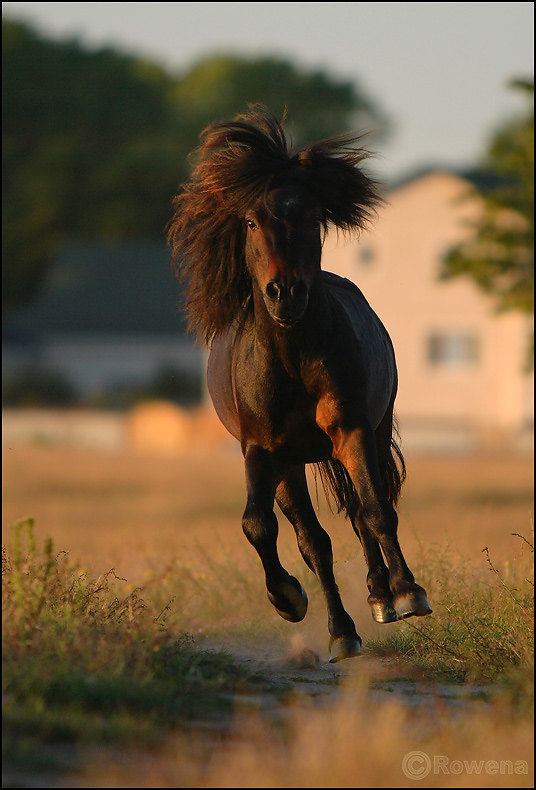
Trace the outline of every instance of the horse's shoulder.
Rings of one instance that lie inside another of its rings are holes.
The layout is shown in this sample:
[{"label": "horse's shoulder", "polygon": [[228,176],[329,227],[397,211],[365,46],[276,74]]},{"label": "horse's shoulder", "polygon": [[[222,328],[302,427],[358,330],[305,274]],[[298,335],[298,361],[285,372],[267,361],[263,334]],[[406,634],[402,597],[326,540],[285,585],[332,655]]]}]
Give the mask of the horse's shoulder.
[{"label": "horse's shoulder", "polygon": [[359,337],[365,332],[368,336],[370,331],[376,331],[391,344],[388,333],[381,320],[357,285],[350,280],[328,271],[322,271],[323,279],[328,291],[335,303],[350,319],[352,325]]},{"label": "horse's shoulder", "polygon": [[362,292],[355,283],[348,279],[326,270],[322,270],[322,274],[323,280],[329,291],[344,291],[352,293],[358,298],[365,299],[365,298]]},{"label": "horse's shoulder", "polygon": [[348,279],[331,272],[323,270],[322,273],[324,283],[328,291],[337,301],[347,305],[352,304],[357,307],[358,305],[363,308],[371,309],[369,304],[365,296],[355,283]]}]

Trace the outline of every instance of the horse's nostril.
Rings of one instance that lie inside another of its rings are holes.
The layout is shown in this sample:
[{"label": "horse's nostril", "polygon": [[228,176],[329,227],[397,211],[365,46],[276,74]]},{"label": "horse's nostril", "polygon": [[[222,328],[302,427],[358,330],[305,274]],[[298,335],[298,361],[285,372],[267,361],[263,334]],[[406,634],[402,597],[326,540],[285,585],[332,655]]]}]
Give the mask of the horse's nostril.
[{"label": "horse's nostril", "polygon": [[279,284],[274,281],[270,281],[266,287],[266,293],[269,298],[273,301],[279,301],[281,297],[281,288]]},{"label": "horse's nostril", "polygon": [[306,284],[302,281],[298,281],[298,282],[291,286],[290,291],[292,298],[295,299],[303,298],[307,292],[307,288]]}]

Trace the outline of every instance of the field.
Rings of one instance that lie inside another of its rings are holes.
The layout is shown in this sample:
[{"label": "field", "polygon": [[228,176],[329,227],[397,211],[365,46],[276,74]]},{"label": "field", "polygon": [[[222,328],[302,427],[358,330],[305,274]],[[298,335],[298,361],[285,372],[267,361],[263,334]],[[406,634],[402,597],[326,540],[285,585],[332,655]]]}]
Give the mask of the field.
[{"label": "field", "polygon": [[299,557],[291,527],[280,514],[280,554],[283,564],[301,580],[309,593],[310,609],[302,624],[281,621],[267,601],[260,561],[241,533],[240,521],[245,499],[242,458],[232,443],[166,455],[23,444],[4,448],[4,700],[5,786],[156,787],[412,787],[419,783],[436,787],[532,787],[532,464],[526,456],[407,457],[408,475],[400,507],[400,540],[410,566],[428,589],[433,616],[380,627],[373,623],[366,602],[365,570],[361,549],[347,522],[329,512],[319,491],[319,514],[334,543],[335,571],[345,605],[354,618],[365,648],[363,657],[329,665],[325,607],[316,581]]}]

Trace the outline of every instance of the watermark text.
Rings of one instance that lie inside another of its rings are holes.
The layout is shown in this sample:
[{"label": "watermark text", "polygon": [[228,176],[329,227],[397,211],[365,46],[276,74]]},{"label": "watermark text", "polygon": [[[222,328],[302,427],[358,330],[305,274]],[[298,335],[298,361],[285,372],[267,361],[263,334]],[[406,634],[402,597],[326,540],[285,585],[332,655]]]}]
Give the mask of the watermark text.
[{"label": "watermark text", "polygon": [[527,761],[523,760],[497,759],[483,760],[466,760],[452,759],[446,755],[430,755],[425,752],[415,750],[405,754],[402,760],[402,771],[408,779],[421,780],[431,775],[497,775],[501,776],[514,775],[528,775],[529,770]]}]

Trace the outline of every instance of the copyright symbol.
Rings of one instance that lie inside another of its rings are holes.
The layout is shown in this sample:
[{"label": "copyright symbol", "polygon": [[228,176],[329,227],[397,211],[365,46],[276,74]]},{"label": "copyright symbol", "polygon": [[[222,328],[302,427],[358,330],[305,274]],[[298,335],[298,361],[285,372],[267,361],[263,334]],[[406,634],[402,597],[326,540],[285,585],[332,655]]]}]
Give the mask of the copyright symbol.
[{"label": "copyright symbol", "polygon": [[431,767],[431,761],[428,755],[421,751],[411,751],[404,756],[402,762],[402,770],[405,776],[410,779],[419,780],[424,779],[430,773]]}]

